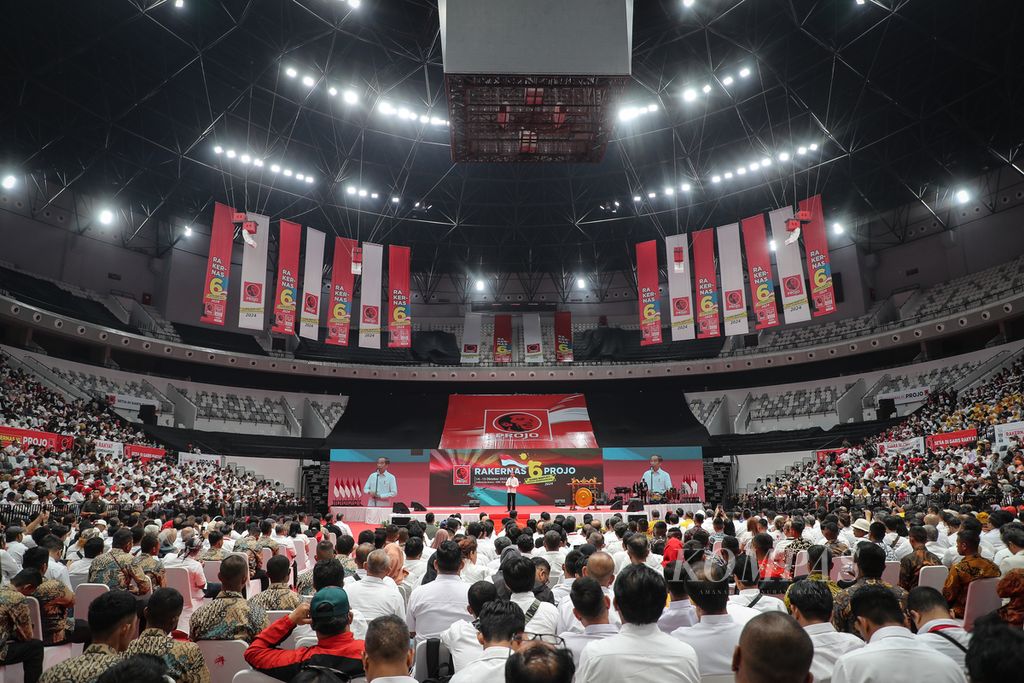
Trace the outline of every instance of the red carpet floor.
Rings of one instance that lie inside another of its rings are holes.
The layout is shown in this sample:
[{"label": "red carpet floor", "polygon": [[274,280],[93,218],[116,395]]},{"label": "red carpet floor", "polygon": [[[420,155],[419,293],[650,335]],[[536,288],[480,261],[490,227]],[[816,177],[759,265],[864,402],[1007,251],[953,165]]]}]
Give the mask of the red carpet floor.
[{"label": "red carpet floor", "polygon": [[[428,508],[439,520],[448,516],[452,513],[460,513],[464,523],[479,520],[479,513],[486,513],[497,525],[508,516],[506,509],[501,506],[482,506],[477,508],[465,507],[448,507]],[[609,506],[601,506],[594,510],[579,509],[574,511],[566,507],[542,506],[523,506],[518,508],[518,519],[523,522],[530,518],[539,518],[541,512],[548,511],[553,517],[559,514],[566,515],[574,515],[580,522],[584,514],[588,512],[609,512]],[[346,521],[356,536],[361,530],[377,528],[375,525],[358,522]]]}]

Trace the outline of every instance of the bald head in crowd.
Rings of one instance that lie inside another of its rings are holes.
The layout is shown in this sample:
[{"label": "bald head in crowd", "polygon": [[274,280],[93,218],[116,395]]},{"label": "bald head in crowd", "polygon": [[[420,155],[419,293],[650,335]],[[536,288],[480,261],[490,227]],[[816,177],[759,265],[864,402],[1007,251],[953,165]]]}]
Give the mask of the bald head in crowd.
[{"label": "bald head in crowd", "polygon": [[588,559],[584,569],[584,575],[594,579],[603,587],[607,587],[612,585],[615,579],[615,563],[612,557],[608,553],[602,552],[595,552]]},{"label": "bald head in crowd", "polygon": [[754,617],[746,624],[733,654],[732,669],[736,675],[736,683],[812,683],[813,677],[810,672],[814,649],[810,637],[794,618],[782,612],[767,612]]}]

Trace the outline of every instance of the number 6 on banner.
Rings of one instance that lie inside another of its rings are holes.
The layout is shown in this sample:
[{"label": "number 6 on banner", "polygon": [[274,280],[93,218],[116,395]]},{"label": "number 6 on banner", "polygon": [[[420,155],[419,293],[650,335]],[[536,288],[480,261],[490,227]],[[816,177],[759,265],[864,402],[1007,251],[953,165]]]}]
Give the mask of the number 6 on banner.
[{"label": "number 6 on banner", "polygon": [[543,476],[543,469],[539,461],[529,461],[528,466],[528,478],[533,479],[539,478]]}]

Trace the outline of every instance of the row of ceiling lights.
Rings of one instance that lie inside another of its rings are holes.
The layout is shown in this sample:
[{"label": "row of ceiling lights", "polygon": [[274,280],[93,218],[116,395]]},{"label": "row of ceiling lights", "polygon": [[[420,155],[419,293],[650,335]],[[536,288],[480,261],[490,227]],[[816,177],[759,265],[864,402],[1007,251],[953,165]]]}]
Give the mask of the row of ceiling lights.
[{"label": "row of ceiling lights", "polygon": [[[487,284],[485,280],[479,278],[474,281],[474,287],[477,292],[482,292],[486,291]],[[576,288],[580,290],[586,289],[586,281],[584,277],[578,277],[576,280]]]},{"label": "row of ceiling lights", "polygon": [[[358,103],[359,99],[358,93],[353,89],[349,88],[340,90],[334,85],[327,86],[327,93],[332,97],[337,97],[340,95],[345,103],[351,105]],[[317,83],[318,79],[310,73],[305,73],[300,79],[302,84],[309,88],[313,88]],[[290,79],[299,79],[299,72],[297,68],[293,66],[287,66],[284,71],[286,77]]]},{"label": "row of ceiling lights", "polygon": [[[230,162],[236,159],[244,166],[252,166],[258,168],[262,168],[266,166],[266,161],[246,152],[240,154],[232,148],[225,148],[220,145],[215,145],[213,148],[214,153],[225,158]],[[308,184],[313,184],[315,180],[313,175],[307,173],[294,171],[288,167],[284,167],[278,163],[270,163],[269,168],[270,172],[288,177],[293,177],[298,181]]]},{"label": "row of ceiling lights", "polygon": [[418,121],[422,124],[428,124],[436,126],[448,126],[450,121],[423,113],[418,113],[405,106],[397,106],[386,100],[382,100],[376,109],[383,115],[389,117],[395,116],[395,117],[411,121]]}]

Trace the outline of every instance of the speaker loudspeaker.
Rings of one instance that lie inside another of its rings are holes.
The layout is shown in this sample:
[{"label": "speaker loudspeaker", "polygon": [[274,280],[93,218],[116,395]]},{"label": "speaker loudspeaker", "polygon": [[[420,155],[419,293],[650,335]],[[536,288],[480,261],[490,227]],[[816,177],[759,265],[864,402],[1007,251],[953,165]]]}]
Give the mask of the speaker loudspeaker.
[{"label": "speaker loudspeaker", "polygon": [[410,513],[408,506],[401,502],[396,502],[393,504],[392,513],[399,513],[407,515]]},{"label": "speaker loudspeaker", "polygon": [[416,512],[426,512],[427,508],[420,503],[416,501],[412,501],[411,506],[412,510]]},{"label": "speaker loudspeaker", "polygon": [[623,506],[623,500],[621,496],[616,496],[612,501],[610,506],[610,510],[622,510]]},{"label": "speaker loudspeaker", "polygon": [[627,512],[639,512],[643,511],[643,504],[639,498],[633,498],[628,502]]}]

